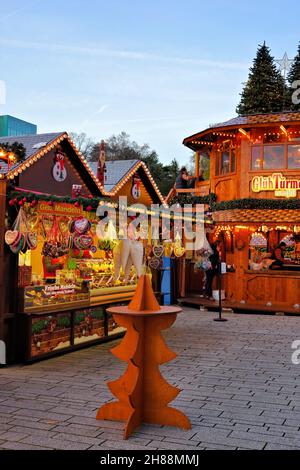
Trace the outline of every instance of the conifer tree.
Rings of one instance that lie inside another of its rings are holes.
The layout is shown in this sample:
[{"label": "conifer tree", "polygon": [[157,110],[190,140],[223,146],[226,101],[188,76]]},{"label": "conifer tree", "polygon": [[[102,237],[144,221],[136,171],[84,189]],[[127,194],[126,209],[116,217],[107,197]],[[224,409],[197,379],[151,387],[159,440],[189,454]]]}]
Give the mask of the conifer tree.
[{"label": "conifer tree", "polygon": [[295,83],[295,87],[291,86],[297,81],[300,81],[300,44],[299,42],[297,53],[291,66],[287,77],[289,86],[288,93],[288,97],[287,104],[291,110],[300,111],[300,103],[294,101],[300,101],[300,93],[299,91],[300,85]]},{"label": "conifer tree", "polygon": [[282,111],[284,107],[286,92],[286,85],[283,77],[276,67],[274,59],[271,55],[270,50],[265,43],[263,45],[259,45],[256,56],[250,69],[248,79],[241,94],[241,99],[239,104],[236,109],[236,112],[241,115]]}]

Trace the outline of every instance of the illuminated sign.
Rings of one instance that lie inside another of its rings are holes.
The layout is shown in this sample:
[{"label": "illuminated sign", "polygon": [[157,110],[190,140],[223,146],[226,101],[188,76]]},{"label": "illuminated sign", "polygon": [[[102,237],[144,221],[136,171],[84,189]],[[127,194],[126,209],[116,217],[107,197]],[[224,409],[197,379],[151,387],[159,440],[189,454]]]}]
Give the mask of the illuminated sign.
[{"label": "illuminated sign", "polygon": [[273,173],[272,175],[266,176],[254,176],[251,182],[251,190],[256,193],[263,191],[274,191],[276,197],[286,197],[288,198],[293,197],[297,197],[297,191],[300,191],[300,179],[288,179],[281,173]]},{"label": "illuminated sign", "polygon": [[46,202],[45,202],[40,201],[38,207],[38,212],[41,213],[47,214],[67,216],[68,215],[72,217],[76,217],[82,216],[82,212],[83,210],[82,206],[77,207],[72,204],[68,203],[64,203],[56,202],[51,206]]}]

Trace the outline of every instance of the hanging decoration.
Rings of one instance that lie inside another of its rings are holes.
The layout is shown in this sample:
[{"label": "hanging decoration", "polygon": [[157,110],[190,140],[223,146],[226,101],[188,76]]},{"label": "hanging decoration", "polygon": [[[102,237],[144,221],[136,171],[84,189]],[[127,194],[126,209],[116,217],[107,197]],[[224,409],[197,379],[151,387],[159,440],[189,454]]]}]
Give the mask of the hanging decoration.
[{"label": "hanging decoration", "polygon": [[242,251],[245,248],[246,244],[246,243],[242,238],[238,237],[235,240],[235,246],[238,251]]},{"label": "hanging decoration", "polygon": [[58,182],[64,182],[67,177],[67,171],[65,165],[65,160],[66,156],[64,152],[59,148],[57,149],[54,160],[54,165],[52,169],[52,174],[54,179]]},{"label": "hanging decoration", "polygon": [[154,257],[150,259],[148,265],[149,263],[149,267],[154,270],[158,270],[161,269],[162,264],[161,259],[157,258],[158,257]]},{"label": "hanging decoration", "polygon": [[25,212],[21,207],[14,223],[11,230],[7,230],[5,234],[5,240],[6,244],[10,247],[11,251],[16,254],[22,251],[24,252],[28,249],[36,250],[37,244],[37,233],[30,230],[26,216]]},{"label": "hanging decoration", "polygon": [[131,191],[132,197],[136,200],[140,198],[141,194],[141,180],[138,174],[136,172],[133,176],[132,183],[132,187]]},{"label": "hanging decoration", "polygon": [[175,256],[175,257],[179,258],[183,256],[185,253],[185,249],[182,243],[180,235],[177,233],[175,237],[175,241],[173,243],[173,252]]},{"label": "hanging decoration", "polygon": [[153,253],[156,258],[160,258],[162,257],[164,253],[164,249],[163,245],[157,245],[153,247]]},{"label": "hanging decoration", "polygon": [[59,220],[58,216],[53,216],[51,229],[49,231],[48,226],[45,230],[46,236],[46,240],[43,245],[42,254],[46,257],[55,259],[65,255],[69,253],[70,247],[70,243],[71,239],[68,237],[67,239],[60,229]]}]

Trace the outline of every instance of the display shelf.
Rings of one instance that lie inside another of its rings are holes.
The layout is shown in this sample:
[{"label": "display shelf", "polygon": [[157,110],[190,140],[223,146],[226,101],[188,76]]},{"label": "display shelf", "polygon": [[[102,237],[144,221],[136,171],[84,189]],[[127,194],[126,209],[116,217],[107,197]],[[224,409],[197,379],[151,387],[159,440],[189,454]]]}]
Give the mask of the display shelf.
[{"label": "display shelf", "polygon": [[25,311],[20,313],[39,315],[40,314],[48,314],[52,313],[61,312],[74,309],[87,308],[90,306],[90,301],[91,300],[88,299],[84,300],[70,302],[58,303],[57,304],[40,306],[32,307],[28,307],[23,310]]}]

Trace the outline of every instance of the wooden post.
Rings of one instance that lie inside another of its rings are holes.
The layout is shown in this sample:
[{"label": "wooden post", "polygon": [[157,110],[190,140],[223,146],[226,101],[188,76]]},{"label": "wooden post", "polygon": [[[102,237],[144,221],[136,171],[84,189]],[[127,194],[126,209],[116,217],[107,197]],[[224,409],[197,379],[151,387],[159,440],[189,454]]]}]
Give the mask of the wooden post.
[{"label": "wooden post", "polygon": [[4,248],[5,250],[4,241],[5,229],[6,199],[7,182],[4,180],[0,180],[0,340],[4,340],[4,332],[5,298],[5,259]]}]

